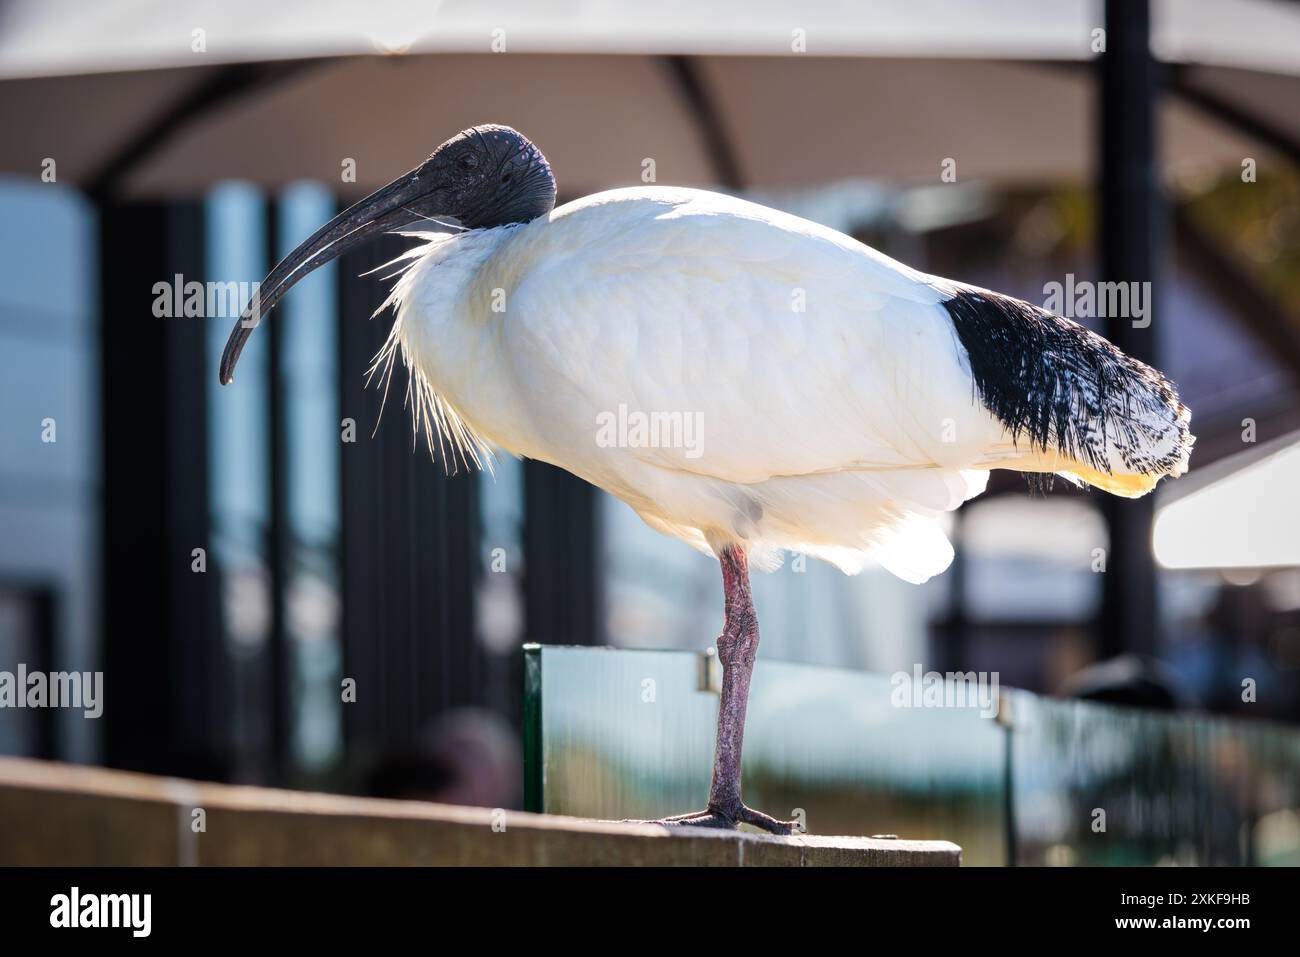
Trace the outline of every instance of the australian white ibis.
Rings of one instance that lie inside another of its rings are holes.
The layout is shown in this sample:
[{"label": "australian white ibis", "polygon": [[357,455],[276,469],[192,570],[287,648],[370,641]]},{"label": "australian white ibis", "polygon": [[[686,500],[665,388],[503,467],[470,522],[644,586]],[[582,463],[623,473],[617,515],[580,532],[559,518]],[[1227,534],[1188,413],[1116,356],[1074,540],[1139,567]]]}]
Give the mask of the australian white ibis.
[{"label": "australian white ibis", "polygon": [[1083,327],[1025,302],[913,270],[832,229],[729,196],[691,189],[648,187],[605,191],[554,209],[556,184],[546,159],[526,137],[504,126],[479,126],[452,137],[419,166],[335,217],[276,266],[234,329],[221,361],[220,380],[227,384],[251,330],[293,284],[316,268],[382,232],[420,227],[427,242],[413,250],[385,305],[395,305],[396,319],[379,363],[406,365],[416,421],[447,455],[478,462],[492,447],[560,466],[626,502],[652,527],[720,559],[726,619],[716,647],[724,670],[712,783],[707,809],[666,821],[722,828],[744,823],[783,834],[791,825],[747,808],[741,801],[740,772],[745,709],[759,634],[749,586],[749,566],[771,567],[786,548],[823,559],[852,574],[870,558],[912,583],[945,570],[953,551],[935,518],[982,491],[992,468],[1054,474],[1122,496],[1137,497],[1187,468],[1190,416],[1167,378]]}]

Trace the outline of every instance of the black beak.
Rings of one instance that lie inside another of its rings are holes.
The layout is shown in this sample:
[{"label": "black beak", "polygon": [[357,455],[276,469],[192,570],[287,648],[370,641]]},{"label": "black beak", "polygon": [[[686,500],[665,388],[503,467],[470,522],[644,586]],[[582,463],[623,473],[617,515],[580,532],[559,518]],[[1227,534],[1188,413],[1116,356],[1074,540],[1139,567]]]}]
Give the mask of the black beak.
[{"label": "black beak", "polygon": [[449,195],[444,184],[432,181],[433,175],[425,163],[378,190],[335,217],[276,265],[244,308],[227,342],[220,364],[220,381],[223,385],[232,382],[234,368],[252,331],[293,285],[316,269],[378,235],[448,211],[438,208]]}]

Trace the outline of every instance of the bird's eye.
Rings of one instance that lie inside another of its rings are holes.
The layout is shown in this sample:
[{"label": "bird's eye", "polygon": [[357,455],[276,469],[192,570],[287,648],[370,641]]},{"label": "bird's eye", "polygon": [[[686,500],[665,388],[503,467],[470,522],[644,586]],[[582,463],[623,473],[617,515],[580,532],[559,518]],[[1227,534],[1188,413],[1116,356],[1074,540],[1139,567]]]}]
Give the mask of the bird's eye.
[{"label": "bird's eye", "polygon": [[512,176],[511,172],[506,172],[501,175],[501,180],[502,184],[507,183],[511,180]]},{"label": "bird's eye", "polygon": [[457,162],[459,166],[465,170],[473,170],[479,165],[479,161],[477,155],[471,153],[460,155]]}]

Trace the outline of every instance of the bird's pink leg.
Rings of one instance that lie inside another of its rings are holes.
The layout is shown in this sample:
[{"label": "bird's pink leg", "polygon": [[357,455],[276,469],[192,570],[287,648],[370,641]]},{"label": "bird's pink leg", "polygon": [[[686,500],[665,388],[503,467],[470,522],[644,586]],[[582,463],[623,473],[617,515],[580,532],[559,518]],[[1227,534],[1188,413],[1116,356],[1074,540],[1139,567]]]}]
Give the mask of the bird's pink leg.
[{"label": "bird's pink leg", "polygon": [[745,718],[751,678],[759,641],[758,623],[752,601],[746,553],[739,548],[727,547],[720,556],[725,597],[725,624],[717,644],[723,675],[712,780],[707,811],[664,819],[659,823],[725,828],[733,828],[742,822],[773,833],[788,834],[793,831],[793,822],[780,821],[744,805],[741,798],[741,763]]},{"label": "bird's pink leg", "polygon": [[710,810],[737,811],[741,806],[740,788],[743,739],[749,689],[759,639],[758,624],[751,597],[746,554],[740,550],[727,548],[720,557],[725,597],[725,622],[723,631],[716,642],[723,673],[712,782],[709,797]]}]

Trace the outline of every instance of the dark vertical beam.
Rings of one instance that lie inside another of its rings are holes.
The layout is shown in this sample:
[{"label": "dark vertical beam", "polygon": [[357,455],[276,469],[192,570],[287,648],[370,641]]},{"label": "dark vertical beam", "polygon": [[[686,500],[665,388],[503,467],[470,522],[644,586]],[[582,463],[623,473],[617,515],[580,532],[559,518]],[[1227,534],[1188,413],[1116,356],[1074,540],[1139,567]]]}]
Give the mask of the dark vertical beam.
[{"label": "dark vertical beam", "polygon": [[[213,375],[207,346],[209,322],[225,323],[226,319],[153,319],[152,315],[141,323],[163,323],[167,366],[165,375],[167,430],[165,436],[166,482],[167,596],[176,670],[173,678],[177,773],[224,779],[227,771],[222,740],[229,721],[229,663],[221,636],[220,579],[214,568],[211,544],[207,385]],[[165,240],[170,272],[199,280],[206,278],[205,214],[202,200],[167,204]],[[201,546],[206,552],[207,572],[194,573],[192,551]]]},{"label": "dark vertical beam", "polygon": [[[58,605],[55,591],[48,587],[35,587],[27,593],[30,600],[31,620],[36,656],[29,669],[46,671],[77,670],[75,666],[59,661],[56,638]],[[36,710],[36,739],[34,743],[34,756],[48,760],[57,760],[64,757],[58,723],[59,711],[53,708],[41,708]]]},{"label": "dark vertical beam", "polygon": [[524,523],[526,641],[542,644],[594,645],[603,642],[602,597],[599,558],[598,492],[588,483],[556,467],[532,460],[525,463],[524,496],[525,500]]},{"label": "dark vertical beam", "polygon": [[369,318],[387,291],[388,282],[363,274],[390,260],[409,245],[409,240],[388,237],[342,257],[338,270],[340,299],[340,415],[355,422],[356,442],[344,444],[341,451],[343,644],[343,676],[357,682],[357,703],[344,705],[344,730],[348,747],[380,748],[410,739],[447,708],[482,703],[485,665],[475,635],[473,604],[479,572],[477,475],[462,468],[458,474],[446,475],[441,461],[432,460],[422,440],[413,448],[409,409],[404,406],[405,374],[398,364],[381,422],[382,384],[365,385],[365,371],[387,336],[392,317]]},{"label": "dark vertical beam", "polygon": [[954,557],[946,576],[948,585],[948,613],[937,629],[938,644],[935,667],[939,671],[961,670],[965,666],[969,643],[970,624],[967,606],[967,562],[966,558],[965,509],[960,509],[952,513],[953,518],[950,538],[954,547]]},{"label": "dark vertical beam", "polygon": [[163,585],[168,576],[165,500],[168,470],[163,437],[167,434],[166,349],[167,324],[185,320],[153,318],[149,295],[154,282],[173,280],[167,257],[166,210],[161,205],[101,206],[100,217],[101,348],[102,592],[106,706],[102,720],[105,763],[112,767],[159,772],[158,755],[170,749],[170,722],[158,720],[159,709],[171,714],[172,647],[167,639],[170,630],[169,609]]},{"label": "dark vertical beam", "polygon": [[372,736],[378,710],[369,703],[370,689],[378,686],[377,651],[368,647],[362,635],[371,627],[363,607],[367,595],[376,590],[383,574],[383,553],[372,555],[367,563],[354,559],[373,541],[369,523],[360,518],[374,498],[373,472],[364,461],[369,446],[363,440],[365,426],[360,418],[367,402],[355,362],[367,339],[366,330],[354,328],[354,318],[365,306],[364,292],[354,278],[360,269],[360,251],[341,259],[337,268],[338,323],[337,384],[341,442],[344,434],[344,423],[351,422],[353,441],[342,441],[339,464],[340,516],[339,538],[340,556],[339,570],[341,673],[343,681],[356,683],[357,702],[344,701],[342,722],[345,754]]},{"label": "dark vertical beam", "polygon": [[[1152,282],[1151,320],[1147,328],[1136,328],[1129,317],[1108,317],[1105,329],[1106,336],[1128,354],[1155,365],[1158,355],[1156,331],[1160,328],[1160,192],[1156,154],[1157,65],[1150,52],[1150,14],[1148,0],[1105,0],[1106,51],[1099,58],[1099,261],[1104,282]],[[1104,657],[1124,652],[1152,653],[1159,645],[1160,614],[1157,605],[1157,575],[1150,542],[1154,513],[1154,495],[1135,500],[1108,497],[1103,504],[1110,542],[1100,621],[1101,650]]]},{"label": "dark vertical beam", "polygon": [[524,810],[534,813],[545,813],[544,795],[542,705],[542,650],[537,644],[526,644],[521,652],[522,664],[522,711],[520,723],[523,741],[524,775]]},{"label": "dark vertical beam", "polygon": [[105,761],[109,766],[164,773],[220,778],[224,768],[218,753],[219,692],[221,688],[216,575],[210,555],[206,574],[192,571],[194,548],[209,549],[207,445],[205,319],[154,316],[155,283],[200,280],[204,274],[203,215],[200,203],[109,205],[100,208],[101,495],[105,697],[103,733]]},{"label": "dark vertical beam", "polygon": [[[286,461],[287,443],[284,358],[286,323],[282,320],[269,322],[269,359],[267,366],[268,429],[270,480],[270,519],[266,552],[270,577],[270,623],[268,648],[270,740],[270,768],[272,780],[283,782],[290,770],[293,705],[292,671],[286,614],[286,602],[290,573],[288,566],[291,554],[287,505],[288,465]],[[265,224],[267,271],[280,260],[278,198],[273,192],[265,204]]]},{"label": "dark vertical beam", "polygon": [[374,322],[366,318],[374,303],[374,291],[360,275],[379,263],[382,252],[392,252],[396,240],[385,236],[370,246],[341,257],[337,272],[339,287],[339,404],[341,416],[351,422],[355,440],[343,444],[341,452],[341,570],[343,677],[355,683],[356,703],[344,703],[345,748],[370,745],[389,734],[394,698],[385,664],[398,652],[380,596],[391,591],[395,573],[390,570],[398,543],[385,543],[381,527],[388,499],[380,485],[382,478],[370,432],[374,421],[373,397],[365,389],[363,371],[380,344]]}]

